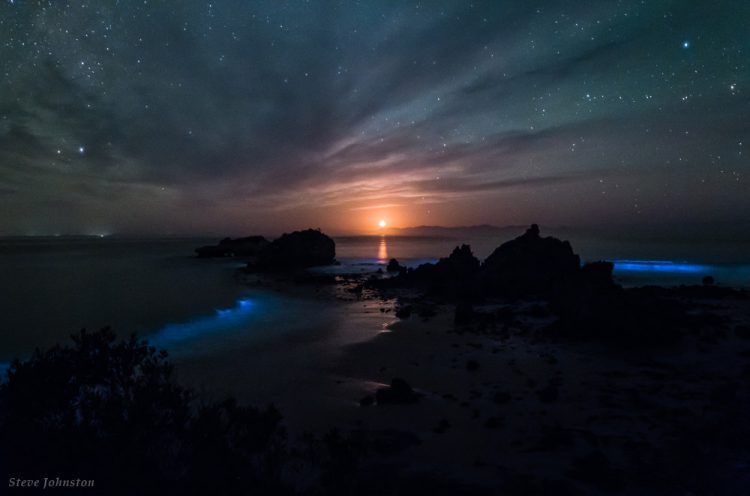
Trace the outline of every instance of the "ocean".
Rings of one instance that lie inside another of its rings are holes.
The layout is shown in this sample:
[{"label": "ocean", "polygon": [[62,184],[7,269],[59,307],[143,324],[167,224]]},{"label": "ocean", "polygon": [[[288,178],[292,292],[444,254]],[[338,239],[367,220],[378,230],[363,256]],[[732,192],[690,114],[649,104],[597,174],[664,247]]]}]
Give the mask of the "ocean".
[{"label": "ocean", "polygon": [[[108,325],[123,336],[134,332],[170,352],[181,377],[194,386],[278,403],[278,391],[303,387],[299,381],[315,381],[316,371],[324,370],[333,354],[342,347],[372,338],[395,320],[385,309],[391,302],[335,302],[308,291],[289,294],[246,286],[236,275],[243,261],[234,259],[198,259],[193,256],[193,248],[217,241],[208,239],[12,238],[0,240],[0,367],[6,367],[14,357],[28,357],[36,347],[44,348],[66,340],[70,334],[82,328],[94,330]],[[623,285],[664,284],[700,284],[703,277],[711,274],[720,285],[750,287],[750,261],[741,257],[750,253],[745,246],[702,247],[662,242],[580,239],[570,240],[584,261],[607,259],[616,261],[616,277]],[[447,255],[460,240],[445,238],[389,237],[337,237],[337,257],[342,264],[323,269],[328,272],[373,272],[393,257],[412,267]],[[477,256],[484,259],[502,240],[484,238],[469,240]],[[275,374],[263,373],[271,368]]]}]

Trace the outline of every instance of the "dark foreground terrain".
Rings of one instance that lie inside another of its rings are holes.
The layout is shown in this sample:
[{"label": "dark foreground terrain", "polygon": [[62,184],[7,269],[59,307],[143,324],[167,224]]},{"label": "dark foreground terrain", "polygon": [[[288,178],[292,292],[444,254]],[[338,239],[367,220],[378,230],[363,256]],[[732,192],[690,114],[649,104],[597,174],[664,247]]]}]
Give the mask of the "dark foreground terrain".
[{"label": "dark foreground terrain", "polygon": [[[709,279],[692,287],[623,289],[612,280],[612,264],[599,262],[582,266],[568,243],[543,236],[534,225],[525,234],[501,246],[484,262],[476,259],[465,245],[437,263],[409,270],[393,260],[388,273],[353,277],[310,276],[285,270],[255,274],[255,283],[278,287],[334,287],[338,299],[383,301],[382,313],[395,313],[400,321],[373,340],[344,348],[330,366],[353,397],[328,430],[307,434],[285,429],[283,413],[274,408],[239,405],[233,399],[210,401],[177,383],[166,355],[133,338],[120,342],[110,330],[74,335],[73,340],[13,364],[0,391],[0,465],[6,477],[96,480],[95,488],[65,488],[68,494],[508,494],[737,495],[750,491],[750,301],[745,292],[721,287]],[[273,267],[298,266],[275,257]],[[325,261],[333,260],[326,246]]]}]

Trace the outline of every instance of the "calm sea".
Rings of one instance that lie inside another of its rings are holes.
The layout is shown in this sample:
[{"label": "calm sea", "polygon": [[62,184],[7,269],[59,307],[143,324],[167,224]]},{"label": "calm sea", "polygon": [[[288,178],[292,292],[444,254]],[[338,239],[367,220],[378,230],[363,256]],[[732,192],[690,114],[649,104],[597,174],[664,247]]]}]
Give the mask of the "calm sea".
[{"label": "calm sea", "polygon": [[[330,353],[347,344],[371,338],[391,322],[391,314],[380,312],[383,302],[337,302],[302,292],[294,295],[245,287],[235,273],[244,263],[233,259],[198,259],[193,256],[193,248],[216,240],[194,239],[149,240],[44,238],[0,239],[0,367],[16,356],[28,356],[37,346],[46,347],[65,339],[79,328],[97,329],[109,325],[124,335],[135,331],[171,353],[183,378],[196,385],[219,389],[278,402],[274,392],[299,385],[300,377],[315,377],[311,370],[324,369]],[[750,287],[750,261],[741,257],[750,254],[746,246],[631,242],[584,239],[570,239],[584,260],[615,259],[617,277],[625,285],[699,283],[704,275],[713,275],[719,284]],[[337,239],[337,256],[342,265],[325,269],[332,272],[375,271],[393,257],[412,266],[444,256],[458,243],[456,239],[434,238],[353,237]],[[502,240],[484,238],[470,241],[477,257],[485,258]],[[260,381],[247,381],[262,374],[270,367],[278,371]]]}]

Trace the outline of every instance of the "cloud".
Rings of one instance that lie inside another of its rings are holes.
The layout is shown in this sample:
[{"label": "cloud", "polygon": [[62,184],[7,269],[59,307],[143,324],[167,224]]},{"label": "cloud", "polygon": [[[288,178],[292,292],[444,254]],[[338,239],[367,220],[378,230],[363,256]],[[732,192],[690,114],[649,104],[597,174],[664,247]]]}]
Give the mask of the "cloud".
[{"label": "cloud", "polygon": [[[0,186],[15,203],[48,207],[27,210],[25,223],[46,216],[52,200],[80,205],[80,223],[104,213],[138,212],[158,203],[165,218],[181,222],[188,215],[212,220],[228,211],[285,212],[344,206],[351,212],[381,207],[408,209],[418,202],[457,202],[455,209],[471,216],[471,200],[497,192],[525,194],[537,188],[563,195],[592,179],[627,177],[635,190],[615,201],[589,195],[583,202],[591,209],[628,208],[647,182],[678,183],[686,198],[701,189],[697,176],[741,167],[737,146],[748,134],[746,83],[730,39],[743,23],[709,7],[698,8],[724,46],[697,43],[689,54],[673,43],[675,34],[696,29],[698,16],[683,4],[642,4],[626,7],[614,0],[574,6],[567,2],[495,2],[410,4],[374,2],[354,5],[325,2],[286,4],[224,0],[215,2],[98,3],[96,9],[61,3],[42,8],[33,3],[1,6],[9,33],[0,53],[8,69],[0,89]],[[127,222],[150,227],[149,215]],[[728,92],[729,80],[742,91]]]}]

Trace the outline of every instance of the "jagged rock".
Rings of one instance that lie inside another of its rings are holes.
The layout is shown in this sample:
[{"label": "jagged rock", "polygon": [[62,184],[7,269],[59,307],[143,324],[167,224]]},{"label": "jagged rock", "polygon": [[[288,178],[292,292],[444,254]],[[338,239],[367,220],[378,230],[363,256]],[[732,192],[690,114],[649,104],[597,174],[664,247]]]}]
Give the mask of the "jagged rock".
[{"label": "jagged rock", "polygon": [[390,387],[378,389],[376,392],[376,400],[378,405],[389,404],[408,404],[418,402],[418,396],[407,382],[400,378],[393,378]]},{"label": "jagged rock", "polygon": [[278,270],[295,269],[316,266],[335,264],[335,241],[318,230],[308,229],[308,230],[286,233],[266,246],[261,252],[253,268],[264,270]]},{"label": "jagged rock", "polygon": [[248,256],[256,256],[270,243],[262,236],[250,236],[241,238],[224,238],[216,245],[209,245],[200,247],[195,249],[197,256],[201,258],[205,258],[235,256],[243,257]]},{"label": "jagged rock", "polygon": [[400,272],[405,269],[395,258],[392,258],[387,265],[386,270],[388,272]]},{"label": "jagged rock", "polygon": [[450,256],[441,259],[435,264],[429,263],[423,264],[414,269],[402,269],[398,276],[382,282],[380,287],[419,287],[432,293],[450,296],[476,294],[474,280],[480,265],[479,260],[472,254],[470,246],[465,244],[454,249]]},{"label": "jagged rock", "polygon": [[480,262],[472,253],[469,245],[464,244],[459,247],[456,247],[448,257],[442,258],[435,264],[423,264],[408,273],[411,279],[428,283],[433,284],[456,282],[469,280],[476,273],[480,266]]},{"label": "jagged rock", "polygon": [[542,238],[539,233],[539,227],[534,223],[523,235],[501,245],[481,265],[480,278],[483,290],[486,294],[515,295],[548,294],[553,288],[558,287],[575,278],[580,269],[580,258],[573,251],[569,243],[552,237]]},{"label": "jagged rock", "polygon": [[614,282],[612,276],[614,265],[612,262],[606,261],[598,261],[585,264],[580,271],[580,282],[591,287],[600,288],[610,288],[614,286]]}]

